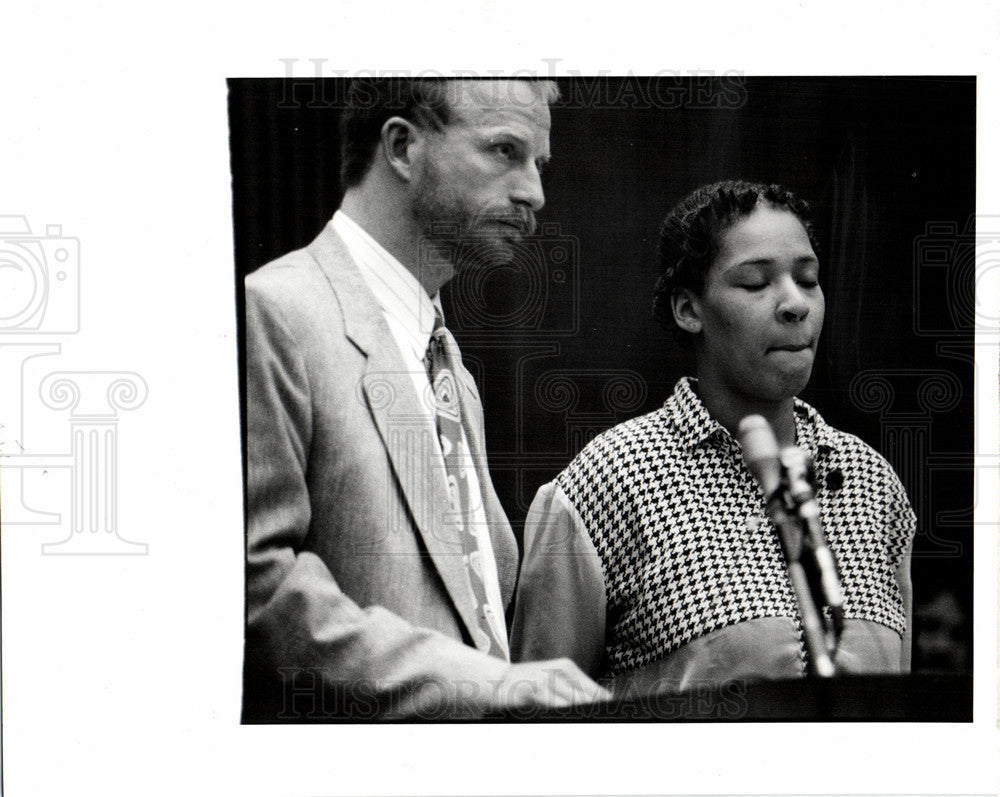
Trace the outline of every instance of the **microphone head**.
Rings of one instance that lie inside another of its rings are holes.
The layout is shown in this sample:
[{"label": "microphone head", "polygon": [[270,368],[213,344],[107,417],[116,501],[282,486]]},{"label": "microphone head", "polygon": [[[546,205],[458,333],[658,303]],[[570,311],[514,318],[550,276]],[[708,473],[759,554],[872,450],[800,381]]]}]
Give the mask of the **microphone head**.
[{"label": "microphone head", "polygon": [[742,419],[738,428],[738,438],[748,468],[763,489],[765,497],[770,497],[779,486],[781,478],[781,468],[778,443],[772,429],[766,419],[759,415],[751,415]]}]

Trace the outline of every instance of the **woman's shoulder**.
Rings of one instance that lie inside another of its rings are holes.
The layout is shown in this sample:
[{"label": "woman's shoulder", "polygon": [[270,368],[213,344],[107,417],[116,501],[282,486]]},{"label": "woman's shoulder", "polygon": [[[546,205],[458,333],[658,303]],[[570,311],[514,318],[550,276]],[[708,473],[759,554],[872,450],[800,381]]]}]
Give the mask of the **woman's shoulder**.
[{"label": "woman's shoulder", "polygon": [[835,483],[844,485],[845,495],[852,495],[859,499],[868,494],[877,494],[889,498],[890,502],[908,505],[906,491],[895,469],[886,457],[870,444],[858,436],[829,425],[815,409],[797,398],[796,411],[799,417],[799,432],[805,429],[809,439],[808,446],[828,476],[833,473],[836,477]]},{"label": "woman's shoulder", "polygon": [[622,422],[600,433],[585,445],[558,477],[559,481],[582,479],[587,482],[593,482],[596,475],[610,477],[627,466],[637,457],[654,447],[670,441],[670,422],[662,407],[653,411]]},{"label": "woman's shoulder", "polygon": [[889,462],[878,450],[858,436],[839,429],[827,423],[819,412],[809,404],[797,398],[794,403],[798,422],[797,431],[801,438],[803,431],[807,437],[807,445],[811,448],[833,452],[840,459],[846,459],[849,463],[894,472]]}]

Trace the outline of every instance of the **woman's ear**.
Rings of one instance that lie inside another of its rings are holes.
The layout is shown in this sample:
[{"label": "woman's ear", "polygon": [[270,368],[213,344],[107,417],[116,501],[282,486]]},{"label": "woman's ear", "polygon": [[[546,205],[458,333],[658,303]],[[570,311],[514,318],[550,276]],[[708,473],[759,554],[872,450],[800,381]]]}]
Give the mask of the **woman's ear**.
[{"label": "woman's ear", "polygon": [[414,163],[425,143],[425,137],[418,127],[410,121],[401,117],[395,116],[386,120],[381,129],[381,145],[383,154],[391,168],[404,180],[408,182],[413,179]]},{"label": "woman's ear", "polygon": [[679,328],[695,336],[702,331],[702,323],[700,302],[698,298],[689,288],[677,288],[671,297],[671,306],[674,319]]}]

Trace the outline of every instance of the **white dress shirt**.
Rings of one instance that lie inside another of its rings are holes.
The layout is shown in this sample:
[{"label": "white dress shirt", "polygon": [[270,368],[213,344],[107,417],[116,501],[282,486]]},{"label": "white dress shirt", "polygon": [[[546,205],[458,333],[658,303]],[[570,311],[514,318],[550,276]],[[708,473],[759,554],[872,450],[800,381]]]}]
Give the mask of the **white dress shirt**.
[{"label": "white dress shirt", "polygon": [[[441,311],[439,293],[431,299],[414,275],[343,211],[338,209],[333,218],[333,226],[342,239],[380,307],[413,381],[415,390],[432,426],[436,425],[436,405],[424,362],[433,329],[436,313]],[[496,636],[506,651],[508,646],[497,568],[482,499],[481,488],[477,478],[468,478],[472,525],[477,538],[483,566],[483,577]],[[463,427],[460,453],[465,467],[472,475],[476,473]],[[445,474],[442,457],[441,477]]]}]

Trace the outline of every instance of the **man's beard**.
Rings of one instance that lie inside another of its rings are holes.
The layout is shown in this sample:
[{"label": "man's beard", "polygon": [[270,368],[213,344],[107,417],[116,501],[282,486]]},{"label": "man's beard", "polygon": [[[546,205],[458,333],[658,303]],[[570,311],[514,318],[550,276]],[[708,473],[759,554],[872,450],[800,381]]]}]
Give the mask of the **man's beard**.
[{"label": "man's beard", "polygon": [[490,264],[497,265],[509,263],[517,257],[518,248],[524,238],[534,233],[536,224],[533,212],[529,209],[486,212],[473,211],[458,197],[444,186],[436,166],[429,165],[428,170],[417,185],[413,205],[413,214],[428,246],[430,256],[439,260],[447,260],[457,269],[473,264]]}]

